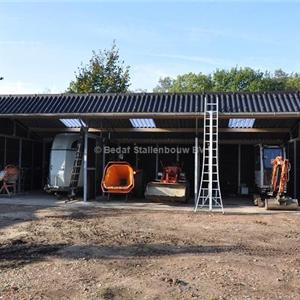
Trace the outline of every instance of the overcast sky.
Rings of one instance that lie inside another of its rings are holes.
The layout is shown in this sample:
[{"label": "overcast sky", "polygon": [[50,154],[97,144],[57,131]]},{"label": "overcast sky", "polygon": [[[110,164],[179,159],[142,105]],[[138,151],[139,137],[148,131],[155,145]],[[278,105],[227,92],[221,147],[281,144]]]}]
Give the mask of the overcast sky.
[{"label": "overcast sky", "polygon": [[0,83],[0,93],[20,93],[63,92],[74,77],[74,73],[81,62],[87,62],[93,50],[109,48],[114,38],[120,50],[121,56],[131,68],[131,89],[146,89],[150,92],[161,76],[172,76],[189,71],[207,73],[219,68],[228,68],[236,66],[248,66],[263,70],[272,70],[281,68],[289,72],[300,72],[300,2],[242,1],[238,2],[218,1],[179,1],[175,2],[167,1],[109,1],[67,1],[63,2],[55,1],[0,1],[0,76],[5,77]]}]

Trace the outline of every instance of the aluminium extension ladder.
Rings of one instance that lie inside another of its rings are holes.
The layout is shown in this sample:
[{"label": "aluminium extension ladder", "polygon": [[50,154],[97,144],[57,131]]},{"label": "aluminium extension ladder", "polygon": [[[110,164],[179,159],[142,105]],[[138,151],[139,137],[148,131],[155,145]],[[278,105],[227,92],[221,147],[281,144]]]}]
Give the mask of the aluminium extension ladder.
[{"label": "aluminium extension ladder", "polygon": [[210,100],[205,97],[204,112],[204,127],[203,146],[202,153],[203,157],[202,170],[201,178],[200,187],[195,205],[195,212],[198,208],[208,207],[209,211],[211,211],[215,208],[220,208],[224,214],[222,198],[220,188],[219,178],[218,155],[218,113],[219,111],[218,98],[214,96],[210,96]]},{"label": "aluminium extension ladder", "polygon": [[77,146],[77,148],[75,154],[75,158],[73,166],[71,173],[69,188],[70,189],[68,197],[69,199],[73,199],[76,197],[76,193],[78,188],[79,179],[81,170],[83,155],[83,140],[82,138],[78,141]]}]

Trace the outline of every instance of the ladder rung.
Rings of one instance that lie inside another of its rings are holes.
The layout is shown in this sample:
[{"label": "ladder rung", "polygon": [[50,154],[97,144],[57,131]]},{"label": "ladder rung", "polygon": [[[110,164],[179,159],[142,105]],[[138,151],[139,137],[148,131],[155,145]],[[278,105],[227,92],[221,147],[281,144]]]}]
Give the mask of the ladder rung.
[{"label": "ladder rung", "polygon": [[[220,195],[216,196],[218,195],[212,195],[213,198],[220,199],[221,201],[222,197]],[[200,192],[200,198],[205,198],[203,197],[207,198],[208,196],[208,194],[201,194]]]},{"label": "ladder rung", "polygon": [[[200,197],[200,199],[204,199],[208,198],[208,195],[200,195],[199,199]],[[223,198],[219,196],[212,196],[213,199],[216,199],[221,200]]]},{"label": "ladder rung", "polygon": [[[203,172],[202,174],[206,175],[210,173],[208,172]],[[212,175],[218,175],[218,173],[217,172],[213,172]]]},{"label": "ladder rung", "polygon": [[[217,179],[213,179],[212,182],[213,183],[218,183],[218,180]],[[202,180],[202,182],[210,182],[210,180],[208,179],[204,179],[206,180]]]}]

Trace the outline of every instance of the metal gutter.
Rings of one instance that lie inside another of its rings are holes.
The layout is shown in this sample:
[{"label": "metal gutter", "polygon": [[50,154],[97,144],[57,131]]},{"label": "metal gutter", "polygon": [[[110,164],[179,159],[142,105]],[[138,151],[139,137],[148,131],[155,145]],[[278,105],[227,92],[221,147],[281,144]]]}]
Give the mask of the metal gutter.
[{"label": "metal gutter", "polygon": [[[195,113],[152,113],[146,112],[148,113],[55,113],[51,114],[47,113],[40,113],[28,114],[22,113],[18,114],[0,114],[0,118],[30,118],[34,119],[39,118],[50,118],[54,119],[67,118],[115,118],[125,118],[123,119],[132,118],[179,118],[183,119],[188,118],[203,118],[204,114],[203,112]],[[218,117],[222,119],[239,118],[274,118],[272,119],[281,118],[295,118],[300,119],[300,112],[282,112],[262,113],[258,112],[236,113],[224,113],[220,112]]]}]

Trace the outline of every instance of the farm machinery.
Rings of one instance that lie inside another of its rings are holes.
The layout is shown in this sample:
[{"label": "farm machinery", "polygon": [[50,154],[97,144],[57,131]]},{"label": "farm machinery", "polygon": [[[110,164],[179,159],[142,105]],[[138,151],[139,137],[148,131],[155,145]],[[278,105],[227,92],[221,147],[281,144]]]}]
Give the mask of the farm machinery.
[{"label": "farm machinery", "polygon": [[134,177],[136,173],[130,164],[126,162],[122,161],[111,161],[105,167],[101,184],[102,191],[108,195],[108,197],[113,194],[123,194],[127,198],[129,193],[133,190],[135,186],[135,182]]},{"label": "farm machinery", "polygon": [[188,198],[188,183],[186,179],[185,173],[183,172],[181,167],[177,166],[163,166],[161,173],[158,173],[158,179],[155,181],[149,182],[146,187],[145,194],[146,199],[159,202],[162,201],[187,202]]},{"label": "farm machinery", "polygon": [[289,180],[289,174],[291,167],[289,162],[285,157],[285,148],[278,146],[272,146],[258,145],[256,149],[256,160],[255,181],[258,193],[254,195],[254,204],[260,207],[264,207],[268,210],[296,210],[298,207],[298,203],[297,199],[294,199],[287,195],[287,184]]}]

